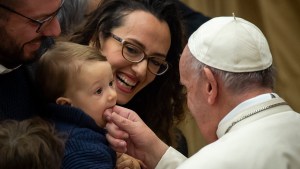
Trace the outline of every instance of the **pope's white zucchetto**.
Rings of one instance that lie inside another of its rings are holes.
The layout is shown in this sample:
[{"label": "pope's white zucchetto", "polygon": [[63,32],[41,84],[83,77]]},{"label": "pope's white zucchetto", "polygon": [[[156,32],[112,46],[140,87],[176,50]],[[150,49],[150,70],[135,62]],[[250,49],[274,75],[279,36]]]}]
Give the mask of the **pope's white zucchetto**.
[{"label": "pope's white zucchetto", "polygon": [[267,40],[261,31],[253,24],[241,18],[235,17],[216,17],[208,21],[199,27],[190,37],[188,41],[188,46],[191,53],[195,57],[201,62],[211,67],[230,72],[249,72],[260,71],[266,69],[272,65],[272,57]]}]

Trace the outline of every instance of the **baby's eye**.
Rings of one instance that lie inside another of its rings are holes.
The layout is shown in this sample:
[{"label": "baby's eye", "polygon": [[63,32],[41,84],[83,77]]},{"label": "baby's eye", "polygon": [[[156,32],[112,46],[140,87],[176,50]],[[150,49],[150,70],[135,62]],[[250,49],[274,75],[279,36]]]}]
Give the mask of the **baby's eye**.
[{"label": "baby's eye", "polygon": [[102,92],[102,88],[98,88],[100,89],[97,89],[95,93],[97,94],[101,94]]}]

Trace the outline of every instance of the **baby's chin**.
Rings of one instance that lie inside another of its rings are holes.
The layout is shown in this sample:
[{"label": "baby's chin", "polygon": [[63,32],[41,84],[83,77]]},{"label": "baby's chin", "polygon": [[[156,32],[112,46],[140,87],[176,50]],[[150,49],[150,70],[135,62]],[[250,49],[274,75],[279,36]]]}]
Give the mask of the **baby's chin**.
[{"label": "baby's chin", "polygon": [[102,120],[99,122],[97,122],[97,125],[102,128],[104,128],[106,124],[106,121]]},{"label": "baby's chin", "polygon": [[98,126],[102,128],[104,128],[106,123],[101,124],[103,123],[97,123]]}]

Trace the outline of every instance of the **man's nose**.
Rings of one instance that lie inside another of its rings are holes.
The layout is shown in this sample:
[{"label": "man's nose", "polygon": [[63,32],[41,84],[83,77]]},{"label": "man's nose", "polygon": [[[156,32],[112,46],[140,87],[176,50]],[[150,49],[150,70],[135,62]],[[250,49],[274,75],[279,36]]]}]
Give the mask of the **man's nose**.
[{"label": "man's nose", "polygon": [[57,17],[54,17],[50,22],[49,24],[45,26],[43,30],[41,30],[41,34],[44,36],[52,37],[56,37],[60,35],[61,31],[60,24]]}]

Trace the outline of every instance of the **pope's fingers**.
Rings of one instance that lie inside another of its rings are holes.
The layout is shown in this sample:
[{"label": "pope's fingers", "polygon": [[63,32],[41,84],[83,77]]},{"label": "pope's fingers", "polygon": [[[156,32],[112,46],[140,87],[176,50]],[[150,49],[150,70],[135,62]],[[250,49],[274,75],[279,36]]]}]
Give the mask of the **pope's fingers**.
[{"label": "pope's fingers", "polygon": [[[131,130],[133,129],[131,128],[137,127],[134,124],[135,122],[114,112],[113,112],[110,117],[112,119],[110,119],[112,123],[116,125],[119,129],[121,131],[127,132],[129,135],[133,134]],[[118,131],[113,131],[116,132]],[[122,132],[118,133],[119,134]],[[114,130],[116,130],[115,128]],[[116,134],[115,132],[114,134]]]},{"label": "pope's fingers", "polygon": [[105,126],[106,129],[108,133],[109,133],[113,136],[117,138],[121,139],[125,138],[124,139],[128,138],[128,134],[119,127],[118,124],[117,124],[113,121],[109,122],[107,122]]},{"label": "pope's fingers", "polygon": [[117,152],[121,153],[125,153],[127,150],[127,145],[126,141],[119,139],[117,139],[113,137],[109,134],[106,134],[106,138],[110,144],[110,147]]},{"label": "pope's fingers", "polygon": [[108,122],[110,121],[110,117],[112,113],[111,109],[108,109],[104,111],[103,115],[102,115],[104,119]]},{"label": "pope's fingers", "polygon": [[[116,113],[121,116],[129,120],[133,121],[137,121],[141,120],[139,116],[133,111],[129,109],[119,106],[114,106],[113,108],[113,112]],[[111,114],[112,116],[112,113]]]},{"label": "pope's fingers", "polygon": [[119,128],[115,123],[111,122],[107,122],[105,128],[110,135],[115,138],[120,139],[127,139],[129,137],[127,133]]}]

